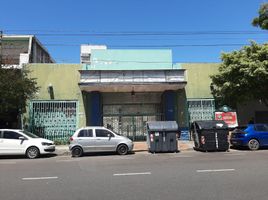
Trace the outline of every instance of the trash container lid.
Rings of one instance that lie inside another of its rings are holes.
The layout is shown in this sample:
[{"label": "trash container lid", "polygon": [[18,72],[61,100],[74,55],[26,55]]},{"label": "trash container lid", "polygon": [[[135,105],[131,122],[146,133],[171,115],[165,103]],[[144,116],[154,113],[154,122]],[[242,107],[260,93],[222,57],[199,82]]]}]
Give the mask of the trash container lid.
[{"label": "trash container lid", "polygon": [[147,126],[148,130],[153,131],[177,131],[178,129],[178,125],[176,121],[150,121],[152,122],[147,122]]},{"label": "trash container lid", "polygon": [[[213,128],[220,129],[224,129],[228,128],[228,125],[222,120],[205,120],[201,121],[194,121],[193,124],[194,124],[200,129],[215,129]],[[193,126],[192,124],[191,128]]]}]

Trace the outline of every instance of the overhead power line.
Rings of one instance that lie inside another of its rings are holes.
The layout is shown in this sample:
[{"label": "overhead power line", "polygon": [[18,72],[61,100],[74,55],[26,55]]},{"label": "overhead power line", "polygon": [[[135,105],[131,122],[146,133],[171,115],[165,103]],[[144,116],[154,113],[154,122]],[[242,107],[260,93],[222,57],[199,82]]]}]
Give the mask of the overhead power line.
[{"label": "overhead power line", "polygon": [[2,65],[2,40],[3,32],[4,31],[0,30],[0,68]]},{"label": "overhead power line", "polygon": [[122,32],[105,32],[83,31],[72,31],[52,30],[5,30],[6,33],[16,33],[21,32],[29,34],[32,34],[40,36],[174,36],[195,35],[252,35],[267,34],[267,32],[261,31],[147,31],[149,32],[144,31]]},{"label": "overhead power line", "polygon": [[[240,46],[247,45],[249,44],[235,43],[221,43],[223,44],[217,43],[219,44],[173,44],[155,45],[108,45],[109,47],[114,48],[168,48],[185,47],[215,47],[232,46]],[[69,47],[78,46],[82,45],[80,44],[56,44],[48,43],[43,45],[48,46],[62,46],[66,47],[71,46]]]}]

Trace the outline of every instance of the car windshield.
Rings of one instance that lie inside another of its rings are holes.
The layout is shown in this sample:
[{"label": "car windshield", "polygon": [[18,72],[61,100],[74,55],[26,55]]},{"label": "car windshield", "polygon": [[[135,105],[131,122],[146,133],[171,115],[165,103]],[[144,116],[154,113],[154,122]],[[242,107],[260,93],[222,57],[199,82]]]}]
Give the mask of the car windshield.
[{"label": "car windshield", "polygon": [[111,131],[117,135],[122,136],[122,135],[114,131]]},{"label": "car windshield", "polygon": [[38,138],[40,137],[30,132],[23,130],[24,131],[19,131],[21,132],[28,136],[29,137],[34,138]]}]

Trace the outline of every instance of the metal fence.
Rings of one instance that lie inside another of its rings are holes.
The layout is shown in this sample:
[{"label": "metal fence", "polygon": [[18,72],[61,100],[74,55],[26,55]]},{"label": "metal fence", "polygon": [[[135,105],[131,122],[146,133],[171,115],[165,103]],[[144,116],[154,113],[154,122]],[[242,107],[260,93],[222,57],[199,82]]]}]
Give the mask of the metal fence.
[{"label": "metal fence", "polygon": [[188,102],[188,106],[189,120],[190,123],[197,120],[210,120],[214,119],[215,106],[215,102],[214,99],[188,99],[187,102]]},{"label": "metal fence", "polygon": [[159,121],[161,117],[162,116],[107,116],[103,117],[103,122],[104,126],[113,131],[119,134],[127,137],[133,140],[134,141],[142,141],[146,140],[146,122],[149,121]]},{"label": "metal fence", "polygon": [[123,135],[135,141],[144,141],[146,138],[146,121],[157,121],[161,120],[162,113],[160,111],[160,104],[116,104],[114,105],[103,105],[103,125],[109,129],[110,129],[121,135]]},{"label": "metal fence", "polygon": [[[215,105],[215,100],[213,99],[189,99],[187,100],[188,106],[189,126],[193,121],[200,120],[212,120],[214,119]],[[188,128],[188,134],[186,133],[186,129],[184,129],[184,139],[192,139],[192,137],[190,134],[190,132]]]},{"label": "metal fence", "polygon": [[78,122],[78,101],[39,101],[35,100],[30,102],[30,120],[29,129],[35,134],[41,137],[56,141],[64,142],[68,141],[69,137],[74,133],[77,128]]}]

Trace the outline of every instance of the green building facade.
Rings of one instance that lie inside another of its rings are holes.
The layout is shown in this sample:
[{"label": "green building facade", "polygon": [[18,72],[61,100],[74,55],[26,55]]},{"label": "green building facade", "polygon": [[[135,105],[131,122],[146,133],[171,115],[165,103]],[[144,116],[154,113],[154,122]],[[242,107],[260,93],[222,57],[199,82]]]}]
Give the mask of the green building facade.
[{"label": "green building facade", "polygon": [[35,78],[40,89],[35,98],[29,101],[27,114],[25,116],[25,122],[29,124],[29,129],[35,133],[44,137],[55,140],[68,140],[69,136],[79,127],[94,125],[104,126],[118,133],[126,136],[136,141],[145,139],[146,135],[146,121],[173,120],[177,121],[185,139],[189,138],[188,130],[189,124],[192,120],[201,119],[213,119],[215,107],[214,100],[210,93],[210,80],[209,75],[217,72],[218,64],[202,63],[186,64],[188,63],[176,64],[172,64],[172,52],[168,50],[106,50],[92,50],[90,64],[28,64],[26,67],[31,71],[30,76]]}]

